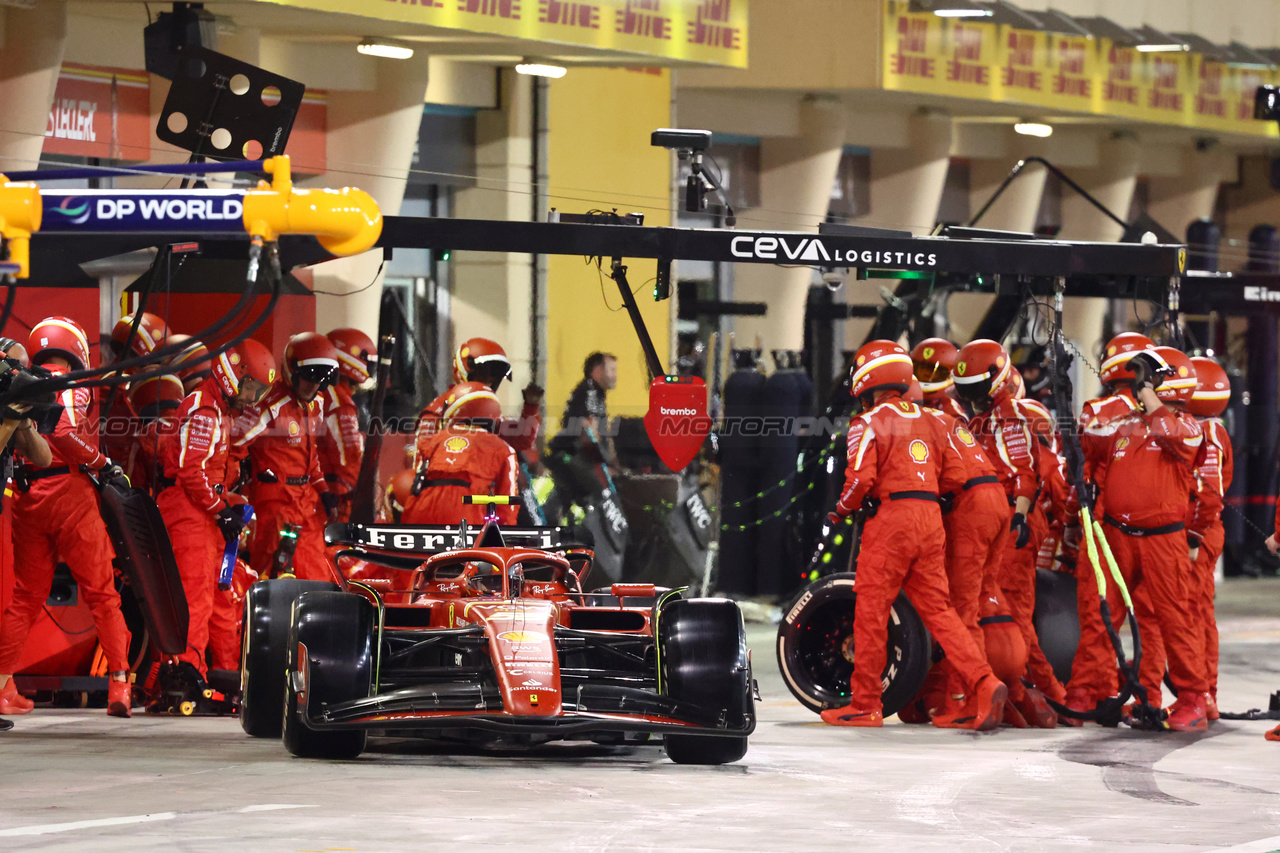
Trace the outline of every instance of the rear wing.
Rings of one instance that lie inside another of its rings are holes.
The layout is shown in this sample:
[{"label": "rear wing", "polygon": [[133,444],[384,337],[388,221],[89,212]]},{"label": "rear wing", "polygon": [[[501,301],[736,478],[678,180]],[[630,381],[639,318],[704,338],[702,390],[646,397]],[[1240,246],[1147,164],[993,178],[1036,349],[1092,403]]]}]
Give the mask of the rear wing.
[{"label": "rear wing", "polygon": [[[478,536],[485,530],[482,526],[422,525],[368,525],[357,523],[332,523],[325,528],[325,541],[328,546],[353,546],[358,548],[391,552],[399,554],[426,556],[454,549],[475,547]],[[550,551],[563,549],[563,529],[559,527],[510,526],[500,528],[504,547],[520,547]]]}]

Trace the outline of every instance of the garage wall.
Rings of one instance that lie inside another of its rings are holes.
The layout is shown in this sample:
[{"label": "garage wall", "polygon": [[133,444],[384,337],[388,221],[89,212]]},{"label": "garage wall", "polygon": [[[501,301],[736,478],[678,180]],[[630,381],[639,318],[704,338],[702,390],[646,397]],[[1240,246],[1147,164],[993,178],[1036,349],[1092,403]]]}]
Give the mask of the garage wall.
[{"label": "garage wall", "polygon": [[[566,77],[550,82],[549,103],[548,169],[550,177],[550,205],[565,212],[581,213],[594,209],[645,213],[645,225],[670,225],[671,154],[649,146],[651,130],[670,125],[670,72],[656,69],[628,70],[593,68],[571,70]],[[581,380],[583,359],[595,349],[618,355],[619,385],[608,398],[611,415],[642,415],[648,406],[648,379],[641,350],[615,284],[579,257],[553,256],[548,265],[549,316],[547,322],[547,413],[557,423],[572,388]],[[664,359],[669,350],[670,325],[668,304],[654,302],[652,292],[656,265],[653,260],[629,260],[628,275],[657,350]],[[551,422],[548,435],[558,427]]]}]

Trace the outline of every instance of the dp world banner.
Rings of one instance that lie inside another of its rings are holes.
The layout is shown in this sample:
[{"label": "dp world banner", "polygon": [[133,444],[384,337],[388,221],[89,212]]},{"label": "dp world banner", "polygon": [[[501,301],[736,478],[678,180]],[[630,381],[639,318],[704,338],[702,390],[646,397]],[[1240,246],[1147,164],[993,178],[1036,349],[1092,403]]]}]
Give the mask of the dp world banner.
[{"label": "dp world banner", "polygon": [[1025,30],[963,18],[946,18],[910,11],[907,0],[883,0],[881,81],[884,89],[979,99],[1216,131],[1274,137],[1280,135],[1275,123],[1253,120],[1253,98],[1259,85],[1276,83],[1277,75],[1272,69],[1232,65],[1190,52],[1144,53],[1106,39]]}]

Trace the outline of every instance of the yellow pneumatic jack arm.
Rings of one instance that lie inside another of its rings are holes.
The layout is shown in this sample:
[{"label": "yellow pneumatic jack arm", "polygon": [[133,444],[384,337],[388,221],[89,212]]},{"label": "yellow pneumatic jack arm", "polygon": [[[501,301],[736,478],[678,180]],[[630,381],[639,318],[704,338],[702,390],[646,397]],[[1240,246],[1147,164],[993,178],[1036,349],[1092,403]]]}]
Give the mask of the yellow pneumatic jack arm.
[{"label": "yellow pneumatic jack arm", "polygon": [[38,187],[35,183],[20,183],[10,182],[0,174],[0,233],[8,244],[10,262],[19,266],[14,278],[25,279],[29,276],[29,243],[31,234],[38,231],[42,220],[43,206]]},{"label": "yellow pneumatic jack arm", "polygon": [[378,205],[368,193],[355,188],[331,189],[298,189],[293,186],[289,156],[282,155],[265,160],[264,169],[273,176],[271,184],[260,181],[257,188],[244,195],[243,216],[246,232],[270,243],[285,234],[314,234],[324,248],[336,255],[343,256],[361,253],[373,247],[382,232],[382,218]]}]

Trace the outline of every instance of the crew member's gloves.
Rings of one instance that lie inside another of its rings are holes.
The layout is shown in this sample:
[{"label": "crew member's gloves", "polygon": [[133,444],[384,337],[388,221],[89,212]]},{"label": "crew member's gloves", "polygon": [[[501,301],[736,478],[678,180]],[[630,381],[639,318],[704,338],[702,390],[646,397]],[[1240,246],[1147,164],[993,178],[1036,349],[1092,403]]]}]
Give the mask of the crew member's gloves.
[{"label": "crew member's gloves", "polygon": [[1198,557],[1200,545],[1200,539],[1192,534],[1188,534],[1187,539],[1189,551],[1189,556],[1193,569]]},{"label": "crew member's gloves", "polygon": [[846,517],[837,512],[833,511],[827,514],[828,525],[834,528],[845,523]]},{"label": "crew member's gloves", "polygon": [[875,517],[881,504],[881,500],[869,495],[863,498],[861,506],[861,510],[865,519],[870,519]]},{"label": "crew member's gloves", "polygon": [[237,507],[226,506],[216,514],[215,521],[223,535],[225,543],[230,543],[238,539],[244,527],[241,513]]},{"label": "crew member's gloves", "polygon": [[545,394],[545,390],[531,381],[522,391],[524,405],[535,406],[540,405]]},{"label": "crew member's gloves", "polygon": [[1072,524],[1065,527],[1063,533],[1063,546],[1065,549],[1078,550],[1082,541],[1082,527],[1078,524]]},{"label": "crew member's gloves", "polygon": [[1135,377],[1134,386],[1139,389],[1145,386],[1155,389],[1161,386],[1169,368],[1161,365],[1160,361],[1149,352],[1140,351],[1128,362],[1128,366],[1133,372]]},{"label": "crew member's gloves", "polygon": [[1031,535],[1031,530],[1023,513],[1015,513],[1011,521],[1010,532],[1016,535],[1015,544],[1015,549],[1024,549],[1029,543]]},{"label": "crew member's gloves", "polygon": [[951,512],[953,508],[955,497],[954,493],[947,493],[939,495],[939,501],[941,512],[944,514]]},{"label": "crew member's gloves", "polygon": [[327,492],[320,493],[320,499],[323,506],[330,521],[337,520],[338,514],[338,497],[331,492]]},{"label": "crew member's gloves", "polygon": [[130,489],[131,484],[122,467],[115,463],[109,460],[97,473],[97,477],[100,485],[110,485],[122,491]]}]

